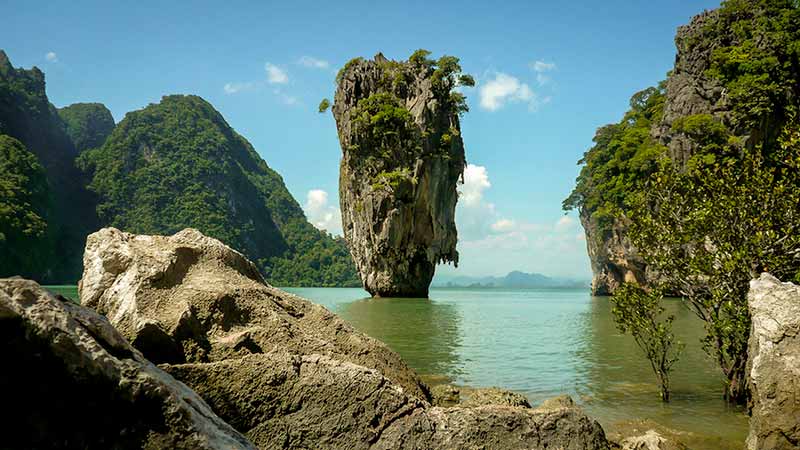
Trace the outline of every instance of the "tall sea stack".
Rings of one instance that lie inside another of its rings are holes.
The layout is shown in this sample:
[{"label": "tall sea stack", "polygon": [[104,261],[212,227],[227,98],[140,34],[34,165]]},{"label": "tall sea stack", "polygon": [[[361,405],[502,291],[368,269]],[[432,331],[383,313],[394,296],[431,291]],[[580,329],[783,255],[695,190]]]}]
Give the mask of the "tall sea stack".
[{"label": "tall sea stack", "polygon": [[463,95],[452,88],[475,84],[470,76],[461,74],[457,58],[445,56],[436,61],[428,59],[428,51],[418,51],[405,62],[391,61],[379,53],[371,61],[358,58],[349,62],[339,73],[333,109],[343,154],[340,170],[340,199],[344,233],[365,289],[376,297],[427,297],[437,262],[458,262],[457,235],[454,217],[458,194],[456,188],[465,168],[465,153],[460,131],[459,115],[467,110]]}]

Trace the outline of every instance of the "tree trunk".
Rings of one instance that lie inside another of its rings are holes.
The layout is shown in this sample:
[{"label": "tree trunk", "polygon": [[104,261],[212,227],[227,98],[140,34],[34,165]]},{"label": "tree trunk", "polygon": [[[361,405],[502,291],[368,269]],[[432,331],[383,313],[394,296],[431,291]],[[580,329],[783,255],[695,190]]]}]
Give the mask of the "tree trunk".
[{"label": "tree trunk", "polygon": [[731,404],[742,405],[747,403],[749,392],[746,381],[746,359],[739,357],[727,375],[727,383],[725,395],[725,399]]},{"label": "tree trunk", "polygon": [[663,402],[668,403],[670,400],[670,394],[669,377],[668,373],[657,373],[658,377],[660,390],[660,395]]}]

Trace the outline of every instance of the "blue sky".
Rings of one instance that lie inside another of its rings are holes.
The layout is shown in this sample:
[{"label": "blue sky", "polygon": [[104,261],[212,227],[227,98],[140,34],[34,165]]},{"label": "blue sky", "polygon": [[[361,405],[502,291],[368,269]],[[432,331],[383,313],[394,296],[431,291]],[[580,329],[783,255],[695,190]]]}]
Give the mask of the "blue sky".
[{"label": "blue sky", "polygon": [[575,163],[589,146],[596,127],[620,119],[632,94],[663,79],[674,61],[674,35],[677,27],[699,12],[718,6],[719,1],[701,0],[642,1],[542,1],[468,2],[461,1],[215,2],[52,2],[0,0],[0,44],[16,66],[37,66],[46,72],[48,97],[56,106],[93,101],[105,103],[119,122],[127,112],[158,101],[162,95],[180,93],[200,95],[214,105],[284,179],[313,222],[337,232],[339,147],[333,117],[315,112],[320,98],[333,96],[335,71],[354,56],[370,57],[380,50],[389,58],[404,59],[419,47],[460,57],[465,71],[474,75],[479,85],[466,91],[471,109],[461,122],[469,166],[458,213],[461,266],[440,268],[441,273],[471,275],[500,275],[517,270],[572,277],[588,277],[590,273],[582,232],[574,214],[565,218],[559,205],[571,190],[578,169]]}]

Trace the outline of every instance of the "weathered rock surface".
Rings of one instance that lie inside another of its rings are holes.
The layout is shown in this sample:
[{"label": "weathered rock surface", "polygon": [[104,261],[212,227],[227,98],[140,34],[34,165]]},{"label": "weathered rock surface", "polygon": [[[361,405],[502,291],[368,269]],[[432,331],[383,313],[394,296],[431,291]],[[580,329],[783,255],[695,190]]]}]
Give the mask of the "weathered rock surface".
[{"label": "weathered rock surface", "polygon": [[621,450],[686,450],[686,447],[676,442],[669,440],[662,436],[656,431],[651,429],[640,435],[626,438],[620,442]]},{"label": "weathered rock surface", "polygon": [[609,232],[602,233],[599,227],[582,210],[581,215],[581,222],[585,231],[587,247],[593,273],[591,289],[593,295],[601,296],[612,295],[616,289],[624,283],[631,282],[646,286],[650,280],[646,264],[630,241],[624,219],[616,219]]},{"label": "weathered rock surface", "polygon": [[[344,234],[365,288],[374,296],[397,297],[426,297],[436,264],[442,262],[458,262],[455,208],[458,196],[456,186],[465,168],[465,154],[461,137],[458,111],[450,99],[450,89],[436,88],[432,82],[433,69],[426,66],[389,61],[379,54],[371,61],[359,59],[347,64],[340,75],[333,108],[343,155],[340,170],[340,199]],[[392,110],[391,116],[370,122],[378,112]]]},{"label": "weathered rock surface", "polygon": [[729,42],[729,38],[719,34],[719,30],[709,31],[708,26],[718,18],[718,10],[704,12],[694,17],[689,24],[679,27],[675,39],[677,51],[674,67],[667,80],[666,85],[664,112],[661,122],[654,124],[651,134],[668,147],[670,156],[675,161],[685,164],[693,152],[695,145],[689,137],[673,131],[672,126],[677,119],[697,114],[711,114],[723,120],[727,117],[728,106],[724,97],[724,89],[718,80],[710,76],[706,72],[711,66],[713,51],[725,42]]},{"label": "weathered rock surface", "polygon": [[689,432],[675,430],[648,419],[641,419],[615,423],[608,429],[607,436],[615,449],[626,450],[684,450],[698,448],[733,448],[740,445],[740,441],[714,438]]},{"label": "weathered rock surface", "polygon": [[212,363],[163,366],[169,373],[186,383],[207,400],[214,410],[263,449],[289,448],[293,449],[316,448],[336,449],[357,448],[368,448],[380,439],[382,431],[400,417],[423,410],[422,401],[407,394],[376,371],[324,356],[316,355],[302,356],[281,351],[254,355]]},{"label": "weathered rock surface", "polygon": [[751,404],[750,432],[747,442],[748,450],[779,450],[800,448],[800,287],[790,283],[782,283],[770,274],[762,274],[759,279],[751,281],[748,297],[748,305],[752,319],[751,332],[749,342],[748,381],[752,397]]},{"label": "weathered rock surface", "polygon": [[456,386],[449,384],[439,384],[431,387],[431,403],[436,406],[457,406],[474,407],[492,405],[500,405],[527,408],[531,408],[530,404],[524,395],[509,390],[496,387],[480,388],[461,386]]},{"label": "weathered rock surface", "polygon": [[427,390],[416,374],[393,352],[380,342],[356,331],[348,324],[321,306],[269,286],[252,263],[239,253],[215,239],[204,236],[196,230],[186,229],[170,237],[133,235],[109,227],[88,236],[84,259],[84,274],[79,286],[81,302],[107,316],[115,327],[152,362],[170,364],[212,362],[280,349],[299,354],[317,354],[330,356],[377,370],[403,388],[410,395],[427,400]]},{"label": "weathered rock surface", "polygon": [[585,449],[608,448],[603,432],[599,425],[574,408],[561,407],[538,410],[496,405],[477,408],[439,408],[410,396],[376,371],[319,355],[298,356],[279,351],[266,354],[252,355],[236,360],[202,364],[164,365],[167,371],[191,386],[221,415],[263,449],[291,448],[364,449],[458,449],[480,448],[529,449],[550,448]]},{"label": "weathered rock surface", "polygon": [[179,449],[255,449],[248,440],[219,418],[199,396],[145,359],[104,318],[93,311],[51,294],[34,282],[17,278],[0,280],[0,359],[4,363],[0,375],[4,409],[2,447],[8,449],[50,448]]}]

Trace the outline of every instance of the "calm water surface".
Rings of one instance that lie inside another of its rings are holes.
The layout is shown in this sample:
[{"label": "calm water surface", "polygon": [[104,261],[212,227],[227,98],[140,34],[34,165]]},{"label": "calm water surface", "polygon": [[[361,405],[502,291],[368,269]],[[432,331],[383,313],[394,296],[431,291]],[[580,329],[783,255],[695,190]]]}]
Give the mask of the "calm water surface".
[{"label": "calm water surface", "polygon": [[[291,292],[319,303],[340,315],[359,330],[380,340],[399,353],[411,367],[429,378],[471,386],[500,386],[524,393],[534,403],[564,393],[569,394],[608,429],[630,420],[649,419],[670,428],[691,433],[688,439],[692,449],[721,449],[742,448],[747,432],[747,418],[742,411],[730,408],[721,400],[722,378],[710,359],[700,348],[699,340],[703,333],[702,324],[676,300],[668,300],[667,309],[676,316],[676,334],[687,347],[673,374],[673,401],[666,406],[660,402],[654,376],[646,360],[630,337],[619,334],[614,326],[608,299],[591,297],[586,290],[552,289],[531,290],[469,289],[431,289],[431,299],[366,299],[362,289],[322,288],[287,288]],[[77,298],[77,292],[74,286],[48,287],[68,297]]]}]

